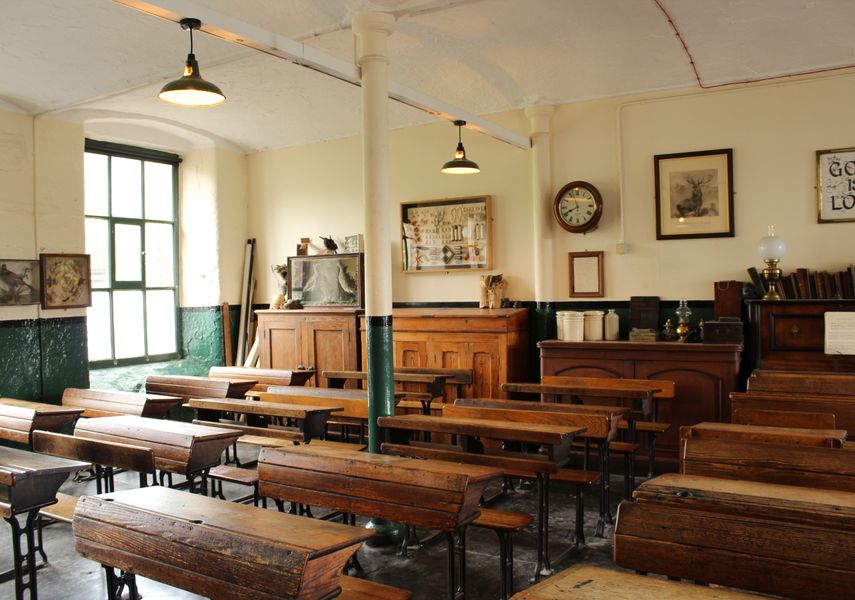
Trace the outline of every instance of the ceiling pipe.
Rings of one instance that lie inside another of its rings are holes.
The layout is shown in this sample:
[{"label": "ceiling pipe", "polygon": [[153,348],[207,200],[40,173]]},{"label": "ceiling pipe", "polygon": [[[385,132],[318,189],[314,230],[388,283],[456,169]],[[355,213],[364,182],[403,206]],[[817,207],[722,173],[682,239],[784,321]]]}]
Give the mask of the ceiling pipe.
[{"label": "ceiling pipe", "polygon": [[[241,21],[187,0],[159,0],[152,2],[145,0],[112,0],[117,3],[146,14],[178,23],[186,15],[192,15],[202,21],[201,31],[218,38],[256,50],[283,59],[354,85],[361,86],[358,68],[354,65],[289,38]],[[467,122],[466,128],[489,136],[522,149],[531,149],[530,139],[457,107],[420,93],[410,88],[388,81],[388,97],[404,104],[448,121],[463,120]]]}]

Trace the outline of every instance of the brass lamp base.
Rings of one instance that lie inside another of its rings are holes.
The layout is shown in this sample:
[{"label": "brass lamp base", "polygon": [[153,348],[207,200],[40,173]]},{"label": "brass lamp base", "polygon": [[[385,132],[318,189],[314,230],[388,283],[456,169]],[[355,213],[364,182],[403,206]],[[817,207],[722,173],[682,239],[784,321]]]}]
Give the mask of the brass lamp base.
[{"label": "brass lamp base", "polygon": [[782,299],[776,289],[775,285],[781,278],[782,274],[782,270],[777,268],[778,260],[776,259],[767,259],[765,261],[767,265],[762,271],[762,275],[767,284],[767,291],[762,298],[762,300],[780,300]]}]

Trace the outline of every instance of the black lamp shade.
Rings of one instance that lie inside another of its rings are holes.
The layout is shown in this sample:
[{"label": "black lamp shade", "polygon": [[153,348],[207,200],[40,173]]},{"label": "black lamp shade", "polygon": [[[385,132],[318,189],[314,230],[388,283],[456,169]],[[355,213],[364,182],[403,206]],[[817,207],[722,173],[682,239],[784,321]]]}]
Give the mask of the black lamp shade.
[{"label": "black lamp shade", "polygon": [[443,164],[440,172],[451,174],[470,174],[480,172],[479,166],[473,161],[467,159],[462,142],[459,142],[453,159]]},{"label": "black lamp shade", "polygon": [[203,79],[200,74],[199,67],[194,54],[190,52],[185,63],[184,75],[178,79],[168,83],[162,88],[158,96],[162,100],[171,104],[186,106],[213,106],[225,102],[225,97],[219,87]]}]

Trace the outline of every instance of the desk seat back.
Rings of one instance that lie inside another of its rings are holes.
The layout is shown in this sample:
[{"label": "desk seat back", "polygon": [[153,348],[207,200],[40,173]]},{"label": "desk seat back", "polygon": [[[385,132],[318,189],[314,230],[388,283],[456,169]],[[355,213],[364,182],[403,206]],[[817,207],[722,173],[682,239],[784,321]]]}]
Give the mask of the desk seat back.
[{"label": "desk seat back", "polygon": [[624,378],[586,377],[545,375],[541,379],[541,383],[545,385],[589,386],[606,387],[613,385],[617,387],[623,385],[631,385],[635,384],[640,385],[654,384],[662,389],[654,394],[654,397],[663,398],[675,398],[675,382],[667,380],[656,380]]},{"label": "desk seat back", "polygon": [[783,371],[764,370],[755,370],[747,381],[747,391],[771,391],[823,395],[855,396],[855,374],[839,373],[818,373]]},{"label": "desk seat back", "polygon": [[[323,395],[311,393],[314,388],[306,388],[309,392],[302,394],[291,391],[284,393],[280,392],[281,388],[271,387],[269,392],[261,394],[260,400],[264,402],[272,402],[327,407],[339,407],[344,410],[333,413],[333,418],[340,417],[346,417],[360,419],[368,419],[368,408],[367,399],[349,397],[346,393],[342,394],[338,397],[329,394]],[[333,390],[323,389],[324,392],[348,392],[348,390]]]},{"label": "desk seat back", "polygon": [[836,429],[836,416],[832,413],[826,413],[795,411],[784,411],[743,408],[732,409],[731,423],[740,424],[783,427],[826,429]]},{"label": "desk seat back", "polygon": [[32,409],[18,406],[8,405],[0,403],[0,439],[22,444],[29,444],[34,420],[36,417],[36,411]]},{"label": "desk seat back", "polygon": [[[66,406],[85,409],[81,416],[86,418],[122,415],[130,415],[147,417],[156,415],[146,414],[147,410],[146,394],[114,390],[106,390],[75,388],[66,388],[63,393],[62,404]],[[158,413],[163,412],[162,406],[158,408]],[[181,401],[176,397],[175,404]]]},{"label": "desk seat back", "polygon": [[501,475],[500,471],[485,467],[373,454],[336,448],[314,447],[310,445],[291,448],[263,448],[258,458],[259,494],[276,499],[323,507],[359,515],[376,517],[418,526],[450,531],[476,518],[479,514],[478,503],[484,488],[489,481]]},{"label": "desk seat back", "polygon": [[792,411],[830,413],[834,415],[837,428],[847,430],[850,438],[855,434],[855,395],[826,395],[802,392],[795,393],[790,391],[754,391],[750,390],[745,392],[731,392],[730,397],[732,410],[745,409],[754,409],[778,411]]},{"label": "desk seat back", "polygon": [[855,458],[842,449],[782,444],[757,443],[748,441],[690,438],[681,442],[680,468],[682,474],[743,480],[813,488],[855,492]]},{"label": "desk seat back", "polygon": [[155,472],[153,451],[147,447],[109,442],[83,438],[56,433],[41,431],[34,431],[33,436],[33,450],[40,453],[83,461],[110,467],[150,474]]},{"label": "desk seat back", "polygon": [[207,377],[217,379],[240,378],[254,380],[258,382],[253,389],[257,391],[267,391],[269,386],[302,386],[315,374],[315,370],[297,370],[254,368],[231,366],[211,366]]},{"label": "desk seat back", "polygon": [[488,419],[521,423],[552,425],[579,427],[584,427],[585,431],[578,437],[604,440],[610,437],[610,418],[600,414],[535,410],[525,410],[456,405],[452,406],[443,405],[442,410],[443,417],[452,417],[478,419]]},{"label": "desk seat back", "polygon": [[229,389],[229,381],[222,379],[212,379],[200,377],[148,375],[146,379],[145,388],[147,392],[152,392],[179,396],[186,400],[192,397],[207,397],[222,398],[227,397]]}]

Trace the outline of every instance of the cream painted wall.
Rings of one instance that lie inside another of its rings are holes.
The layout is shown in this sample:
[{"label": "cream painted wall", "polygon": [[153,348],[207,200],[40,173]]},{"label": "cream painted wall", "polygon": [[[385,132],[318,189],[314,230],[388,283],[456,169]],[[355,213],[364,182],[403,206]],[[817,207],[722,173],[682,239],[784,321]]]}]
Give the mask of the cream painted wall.
[{"label": "cream painted wall", "polygon": [[[623,301],[634,295],[657,295],[665,299],[712,299],[714,281],[747,278],[746,267],[762,265],[754,248],[771,222],[790,247],[782,263],[785,272],[798,267],[838,270],[855,261],[855,223],[816,224],[815,211],[815,150],[855,146],[855,126],[837,108],[855,103],[855,75],[840,75],[704,92],[685,92],[603,100],[559,106],[552,120],[552,190],[576,178],[592,182],[603,194],[606,209],[598,230],[585,236],[569,234],[552,223],[554,299],[568,300],[567,251],[605,250],[606,298]],[[362,230],[361,161],[359,140],[347,139],[249,156],[249,231],[259,239],[258,302],[265,302],[274,291],[274,278],[263,274],[269,265],[291,255],[300,237],[332,234],[337,240]],[[455,177],[438,173],[439,165],[449,157],[454,145],[454,130],[445,123],[394,131],[391,137],[393,199],[404,201],[483,194],[493,195],[494,272],[502,272],[509,281],[509,298],[533,299],[530,169],[529,154],[481,135],[463,132],[468,155],[483,167],[479,175]],[[734,155],[735,238],[656,241],[653,166],[654,154],[732,147]],[[408,274],[400,273],[400,241],[396,235],[390,246],[395,302],[477,300],[478,273]],[[619,182],[622,177],[625,201],[625,239],[630,252],[617,255],[614,248],[621,239]],[[517,131],[528,131],[521,111],[490,118]],[[400,215],[389,215],[397,232]]]},{"label": "cream painted wall", "polygon": [[[216,149],[217,201],[219,217],[218,229],[219,241],[220,301],[238,305],[241,300],[240,296],[245,246],[248,228],[247,201],[247,179],[246,156],[242,153],[226,149]],[[267,273],[257,269],[255,273],[256,278],[266,277]]]},{"label": "cream painted wall", "polygon": [[[34,134],[33,118],[22,113],[8,111],[0,109],[0,191],[0,258],[19,259],[38,259],[35,224],[33,139]],[[38,305],[33,305],[0,307],[0,320],[32,319],[38,317]]]}]

